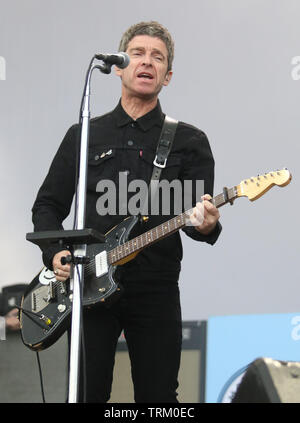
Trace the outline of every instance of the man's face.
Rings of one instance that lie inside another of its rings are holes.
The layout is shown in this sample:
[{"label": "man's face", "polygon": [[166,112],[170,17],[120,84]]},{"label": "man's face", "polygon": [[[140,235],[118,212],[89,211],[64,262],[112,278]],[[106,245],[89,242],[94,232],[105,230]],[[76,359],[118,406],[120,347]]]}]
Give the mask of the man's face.
[{"label": "man's face", "polygon": [[164,85],[165,86],[169,84],[172,75],[172,71],[167,71],[168,67],[168,52],[165,44],[161,39],[145,35],[137,35],[129,43],[126,51],[130,58],[130,63],[128,67],[124,69],[120,69],[116,67],[116,74],[122,78],[122,95],[134,96],[147,99],[156,97]]}]

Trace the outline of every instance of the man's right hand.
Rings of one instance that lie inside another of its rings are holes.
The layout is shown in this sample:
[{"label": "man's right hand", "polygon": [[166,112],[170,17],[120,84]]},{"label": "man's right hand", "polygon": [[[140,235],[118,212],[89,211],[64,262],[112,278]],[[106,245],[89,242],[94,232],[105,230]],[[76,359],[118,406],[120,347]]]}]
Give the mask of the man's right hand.
[{"label": "man's right hand", "polygon": [[61,264],[61,258],[67,256],[71,255],[71,254],[68,250],[64,250],[54,255],[53,260],[52,259],[53,270],[56,276],[56,280],[59,281],[63,282],[64,281],[70,277],[70,265],[69,263],[64,265]]}]

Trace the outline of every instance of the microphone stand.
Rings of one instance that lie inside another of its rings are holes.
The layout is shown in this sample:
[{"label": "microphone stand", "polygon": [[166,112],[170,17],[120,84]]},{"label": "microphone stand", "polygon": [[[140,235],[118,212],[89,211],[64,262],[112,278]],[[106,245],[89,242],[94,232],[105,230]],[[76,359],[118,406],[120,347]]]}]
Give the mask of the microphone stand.
[{"label": "microphone stand", "polygon": [[[109,74],[113,63],[106,61],[99,55],[95,55],[90,62],[86,77],[80,112],[81,135],[78,173],[78,181],[76,189],[75,202],[75,211],[74,226],[73,230],[44,231],[29,233],[26,235],[26,239],[31,242],[40,246],[39,248],[48,247],[49,243],[58,242],[62,245],[73,246],[73,251],[71,260],[65,257],[61,259],[62,263],[71,262],[70,283],[70,288],[73,294],[72,303],[71,336],[69,367],[69,379],[68,402],[73,403],[78,402],[81,335],[81,323],[84,271],[84,264],[88,263],[90,258],[86,257],[87,244],[99,242],[104,242],[104,236],[93,229],[85,229],[85,215],[88,155],[89,139],[90,113],[90,86],[92,73],[94,69],[99,69],[102,73]],[[104,61],[104,64],[94,64],[95,59]]]},{"label": "microphone stand", "polygon": [[[86,254],[86,244],[79,244],[74,246],[74,257],[75,263],[71,268],[70,282],[73,289],[71,332],[70,360],[68,402],[75,403],[78,401],[79,374],[81,336],[81,321],[82,299],[84,275],[84,265]],[[86,196],[87,172],[89,137],[90,115],[90,86],[92,73],[94,69],[98,69],[103,73],[109,74],[111,71],[111,64],[94,64],[95,55],[90,63],[86,77],[85,86],[81,106],[81,114],[80,118],[81,124],[81,134],[79,164],[79,174],[76,194],[75,213],[75,230],[81,230],[85,228]],[[79,263],[76,263],[76,258],[80,258]]]}]

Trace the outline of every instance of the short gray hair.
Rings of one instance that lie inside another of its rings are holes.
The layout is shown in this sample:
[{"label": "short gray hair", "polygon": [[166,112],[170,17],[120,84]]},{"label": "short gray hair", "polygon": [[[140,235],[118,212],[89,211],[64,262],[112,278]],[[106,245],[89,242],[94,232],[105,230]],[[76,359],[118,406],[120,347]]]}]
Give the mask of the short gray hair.
[{"label": "short gray hair", "polygon": [[172,38],[168,30],[163,26],[159,23],[155,21],[148,22],[141,22],[131,26],[123,35],[119,46],[119,50],[124,52],[127,50],[129,42],[137,35],[147,35],[152,37],[156,37],[160,39],[165,43],[168,53],[168,71],[172,69],[172,65],[174,57],[174,43]]}]

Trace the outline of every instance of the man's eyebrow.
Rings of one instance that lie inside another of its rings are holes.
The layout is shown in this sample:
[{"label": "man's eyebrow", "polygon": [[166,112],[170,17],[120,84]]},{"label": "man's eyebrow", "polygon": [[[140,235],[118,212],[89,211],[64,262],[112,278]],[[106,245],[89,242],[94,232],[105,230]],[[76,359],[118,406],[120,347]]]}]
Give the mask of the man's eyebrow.
[{"label": "man's eyebrow", "polygon": [[160,54],[161,56],[165,57],[165,56],[161,50],[155,48],[154,50],[153,48],[153,52],[156,53]]},{"label": "man's eyebrow", "polygon": [[[133,47],[129,49],[129,52],[140,51],[145,51],[145,47],[139,46],[135,46],[137,47]],[[156,48],[155,48],[151,51],[154,53],[159,54],[164,57],[165,57],[165,56],[162,51]]]},{"label": "man's eyebrow", "polygon": [[135,51],[135,50],[139,51],[143,51],[146,49],[143,47],[133,47],[129,49],[129,52]]}]

